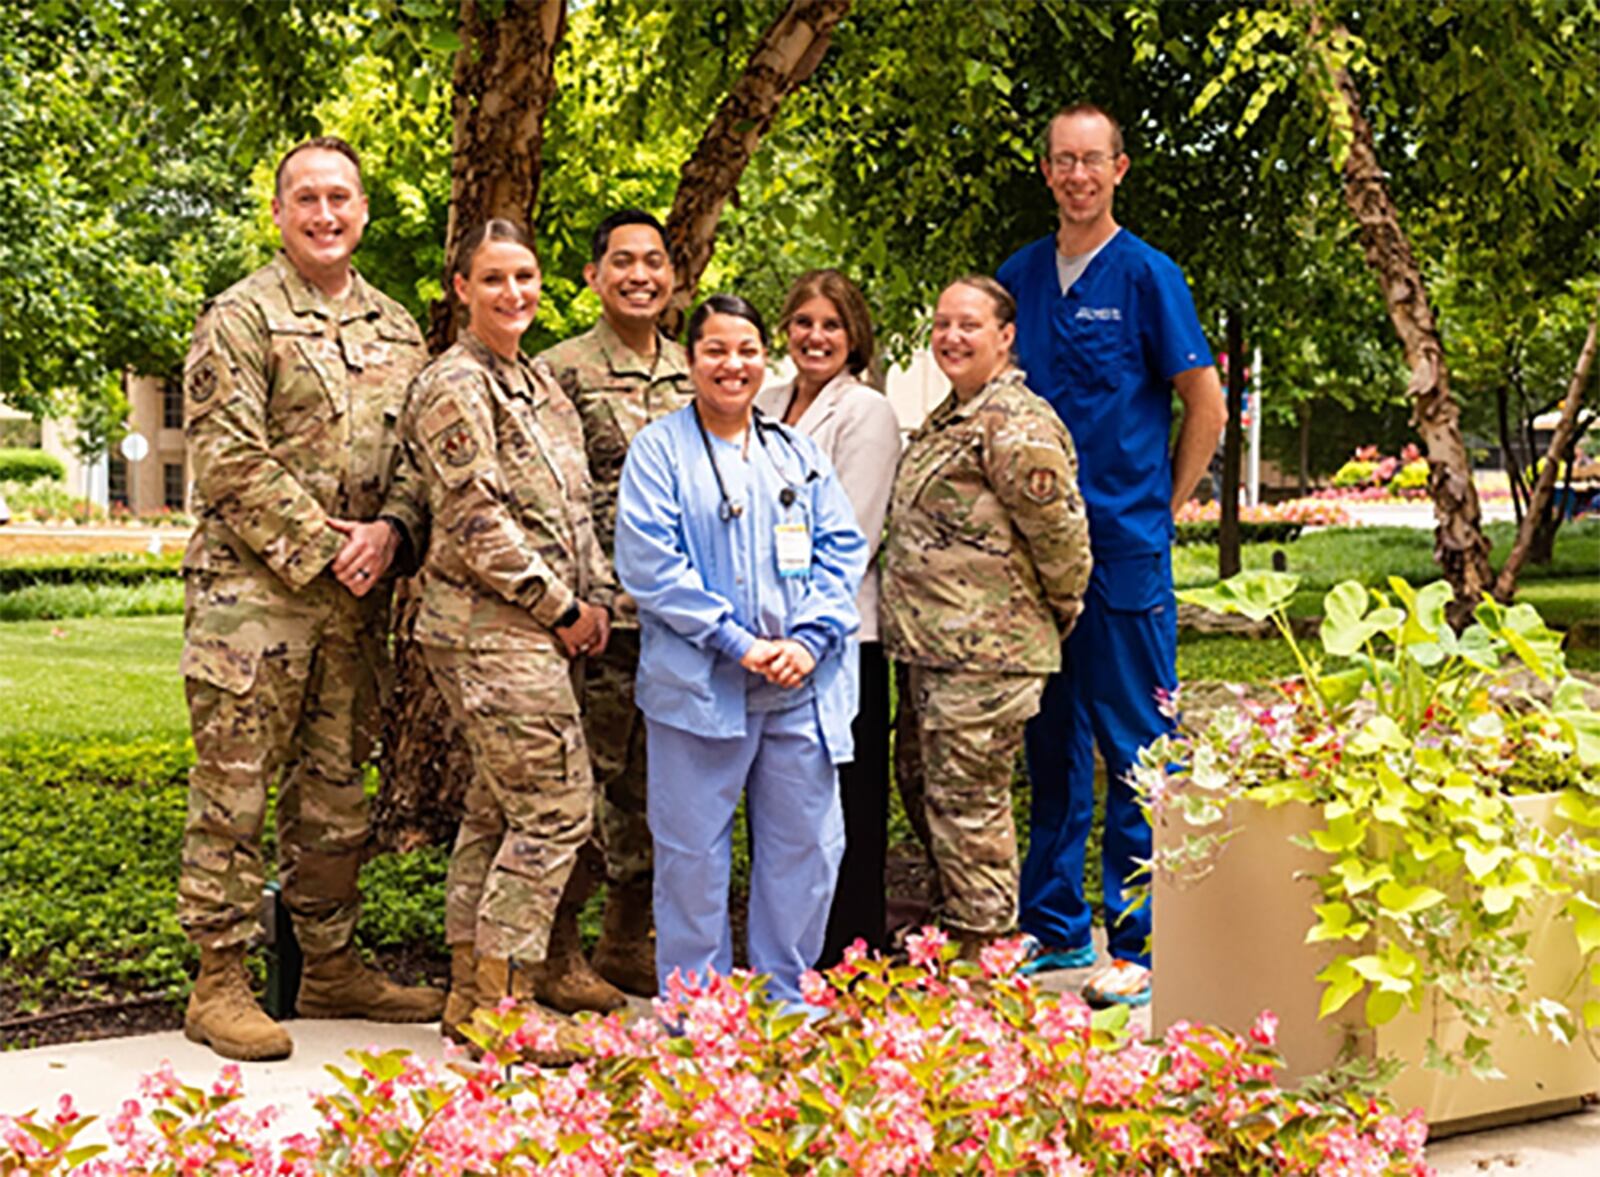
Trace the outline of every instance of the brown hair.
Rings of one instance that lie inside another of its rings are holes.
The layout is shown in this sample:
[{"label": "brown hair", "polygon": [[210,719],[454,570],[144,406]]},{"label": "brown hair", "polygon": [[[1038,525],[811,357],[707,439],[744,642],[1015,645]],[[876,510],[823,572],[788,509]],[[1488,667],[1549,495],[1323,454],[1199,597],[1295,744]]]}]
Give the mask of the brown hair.
[{"label": "brown hair", "polygon": [[459,276],[469,279],[474,256],[483,245],[492,241],[509,241],[526,248],[537,257],[532,238],[526,229],[518,223],[502,218],[491,218],[478,224],[464,235],[457,245],[446,280]]},{"label": "brown hair", "polygon": [[1102,117],[1110,126],[1112,133],[1112,146],[1114,154],[1121,155],[1124,151],[1124,140],[1120,122],[1107,110],[1095,104],[1087,102],[1078,102],[1062,106],[1047,122],[1041,136],[1041,157],[1048,160],[1050,153],[1051,132],[1054,124],[1058,119],[1083,115]]},{"label": "brown hair", "polygon": [[281,197],[283,180],[286,168],[291,159],[299,153],[310,150],[324,150],[334,152],[343,156],[352,163],[356,173],[358,190],[364,192],[360,159],[355,149],[346,141],[336,136],[324,135],[306,140],[289,149],[278,162],[275,173],[275,196]]},{"label": "brown hair", "polygon": [[870,365],[875,349],[872,324],[866,301],[859,287],[838,270],[830,268],[808,271],[795,280],[788,293],[780,315],[780,327],[786,333],[795,314],[801,305],[815,297],[826,298],[833,303],[843,321],[850,347],[845,366],[857,377]]},{"label": "brown hair", "polygon": [[989,275],[975,272],[961,276],[947,285],[946,290],[958,285],[968,286],[981,292],[989,298],[993,305],[996,318],[1001,326],[1015,322],[1016,313],[1016,303],[1009,291],[999,282]]}]

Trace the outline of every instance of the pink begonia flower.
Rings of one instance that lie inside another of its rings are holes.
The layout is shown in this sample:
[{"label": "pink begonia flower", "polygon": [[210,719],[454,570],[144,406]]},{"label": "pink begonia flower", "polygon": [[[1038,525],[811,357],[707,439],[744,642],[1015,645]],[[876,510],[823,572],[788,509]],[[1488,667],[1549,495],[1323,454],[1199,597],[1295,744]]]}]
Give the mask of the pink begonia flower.
[{"label": "pink begonia flower", "polygon": [[980,950],[979,961],[985,976],[991,980],[1015,974],[1028,955],[1026,944],[1021,936],[1009,939],[993,941]]},{"label": "pink begonia flower", "polygon": [[837,994],[829,982],[820,974],[814,970],[808,970],[802,974],[800,981],[801,998],[810,1005],[826,1008],[833,1008],[837,1002]]},{"label": "pink begonia flower", "polygon": [[941,962],[941,950],[948,944],[948,936],[937,927],[927,926],[918,933],[910,934],[906,940],[907,955],[911,964],[921,967],[935,967]]},{"label": "pink begonia flower", "polygon": [[1033,1025],[1049,1042],[1087,1042],[1092,1023],[1092,1011],[1079,995],[1072,993],[1063,993],[1057,997],[1043,999],[1034,1012]]},{"label": "pink begonia flower", "polygon": [[1191,1121],[1169,1121],[1163,1130],[1163,1144],[1182,1169],[1186,1172],[1192,1172],[1202,1168],[1208,1155],[1218,1150],[1219,1146],[1208,1138],[1203,1130]]},{"label": "pink begonia flower", "polygon": [[1264,1010],[1258,1016],[1249,1032],[1249,1037],[1255,1042],[1266,1047],[1271,1047],[1275,1045],[1279,1021],[1277,1015],[1269,1010]]}]

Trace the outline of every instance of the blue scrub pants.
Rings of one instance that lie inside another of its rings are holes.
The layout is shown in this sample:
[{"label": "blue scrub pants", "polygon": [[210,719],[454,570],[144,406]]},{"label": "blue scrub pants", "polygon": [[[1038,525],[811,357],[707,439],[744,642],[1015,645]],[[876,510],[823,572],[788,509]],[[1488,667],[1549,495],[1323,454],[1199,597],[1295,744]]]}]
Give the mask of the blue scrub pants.
[{"label": "blue scrub pants", "polygon": [[1093,746],[1099,746],[1108,777],[1102,856],[1105,922],[1111,956],[1147,966],[1152,907],[1147,903],[1124,919],[1128,904],[1123,888],[1151,855],[1151,831],[1126,776],[1141,749],[1174,726],[1157,708],[1156,689],[1176,690],[1176,608],[1172,588],[1169,551],[1128,559],[1096,563],[1082,613],[1063,650],[1063,670],[1048,680],[1037,716],[1026,726],[1025,747],[1032,792],[1030,848],[1020,878],[1020,927],[1047,944],[1073,948],[1090,943],[1092,914],[1084,897],[1084,854],[1095,811]]},{"label": "blue scrub pants", "polygon": [[844,830],[836,771],[823,742],[814,701],[778,711],[749,713],[744,737],[731,739],[704,738],[647,718],[648,814],[655,859],[656,970],[661,994],[675,969],[705,979],[710,969],[725,976],[734,967],[728,901],[733,823],[738,801],[745,793],[752,848],[748,928],[749,963],[753,971],[769,976],[768,994],[779,1002],[800,1003],[799,978],[819,957],[844,845]]}]

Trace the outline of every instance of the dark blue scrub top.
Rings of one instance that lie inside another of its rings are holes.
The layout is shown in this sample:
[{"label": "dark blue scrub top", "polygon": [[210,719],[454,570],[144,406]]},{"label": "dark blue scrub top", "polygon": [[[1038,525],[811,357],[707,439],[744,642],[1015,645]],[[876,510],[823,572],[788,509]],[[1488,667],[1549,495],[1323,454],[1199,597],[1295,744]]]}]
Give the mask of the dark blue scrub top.
[{"label": "dark blue scrub top", "polygon": [[1018,302],[1016,348],[1031,389],[1051,403],[1070,431],[1078,452],[1080,488],[1088,508],[1093,553],[1097,561],[1167,552],[1172,541],[1170,437],[1172,377],[1213,362],[1185,277],[1173,261],[1123,228],[1101,249],[1065,296],[1060,291],[1054,234],[1024,247],[1002,264],[997,277]]}]

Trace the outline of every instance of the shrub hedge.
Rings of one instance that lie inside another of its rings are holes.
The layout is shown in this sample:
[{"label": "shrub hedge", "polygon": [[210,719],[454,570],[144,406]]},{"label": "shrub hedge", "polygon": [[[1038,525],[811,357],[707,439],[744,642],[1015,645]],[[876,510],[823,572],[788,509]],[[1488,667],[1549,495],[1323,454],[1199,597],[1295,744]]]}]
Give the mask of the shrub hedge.
[{"label": "shrub hedge", "polygon": [[[196,953],[178,926],[175,905],[192,745],[164,739],[88,740],[21,737],[0,743],[0,927],[0,985],[13,986],[23,1011],[51,1002],[96,1001],[131,992],[165,992],[175,999],[186,991]],[[361,882],[365,902],[357,935],[371,949],[404,946],[443,953],[444,885],[448,851],[429,847],[403,855],[379,855],[363,866]],[[274,818],[271,805],[265,820],[264,853],[272,858]]]},{"label": "shrub hedge", "polygon": [[39,449],[25,448],[0,448],[0,482],[11,482],[28,485],[43,479],[64,480],[65,468],[61,460]]},{"label": "shrub hedge", "polygon": [[40,585],[93,585],[138,584],[153,578],[181,576],[181,553],[157,556],[116,553],[94,553],[17,557],[0,560],[0,594]]},{"label": "shrub hedge", "polygon": [[[1303,524],[1296,522],[1277,521],[1265,522],[1249,522],[1241,520],[1239,524],[1241,544],[1286,543],[1298,539],[1303,529]],[[1212,521],[1197,521],[1176,523],[1176,544],[1182,545],[1219,542],[1220,523]]]}]

